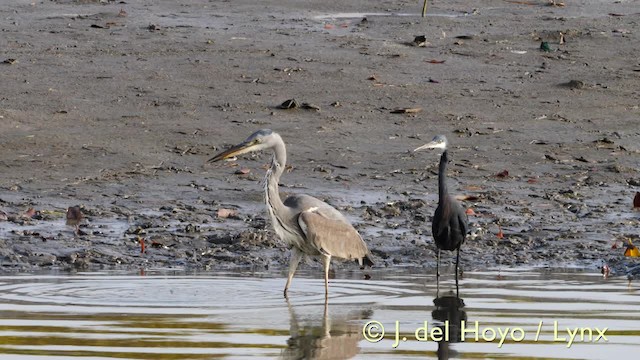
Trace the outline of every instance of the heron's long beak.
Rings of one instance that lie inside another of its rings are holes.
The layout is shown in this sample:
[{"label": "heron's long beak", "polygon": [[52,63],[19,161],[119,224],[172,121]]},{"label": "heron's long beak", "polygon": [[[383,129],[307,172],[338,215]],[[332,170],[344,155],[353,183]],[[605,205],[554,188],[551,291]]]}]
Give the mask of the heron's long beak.
[{"label": "heron's long beak", "polygon": [[414,152],[417,151],[428,149],[441,148],[442,146],[440,143],[433,141],[430,142],[417,148],[413,150]]},{"label": "heron's long beak", "polygon": [[252,151],[255,144],[251,142],[243,142],[228,149],[216,155],[212,158],[207,161],[209,163],[215,162],[232,158],[239,155]]}]

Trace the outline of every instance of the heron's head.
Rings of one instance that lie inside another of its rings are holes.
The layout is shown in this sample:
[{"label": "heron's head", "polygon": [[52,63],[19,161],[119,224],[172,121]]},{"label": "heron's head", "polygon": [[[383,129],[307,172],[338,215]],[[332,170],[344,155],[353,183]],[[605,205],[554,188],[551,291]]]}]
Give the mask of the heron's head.
[{"label": "heron's head", "polygon": [[436,135],[430,142],[415,149],[413,150],[416,151],[427,149],[441,149],[446,150],[448,146],[448,142],[446,137],[443,135]]},{"label": "heron's head", "polygon": [[278,134],[269,129],[261,129],[251,135],[241,143],[233,146],[225,151],[220,153],[207,161],[210,163],[233,158],[239,155],[251,152],[259,151],[273,147],[279,141],[281,141]]}]

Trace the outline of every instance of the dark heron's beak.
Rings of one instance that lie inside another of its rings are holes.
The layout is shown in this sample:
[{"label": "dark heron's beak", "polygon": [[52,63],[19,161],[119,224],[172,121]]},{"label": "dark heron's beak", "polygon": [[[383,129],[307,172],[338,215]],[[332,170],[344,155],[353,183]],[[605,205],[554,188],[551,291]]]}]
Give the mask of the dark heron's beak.
[{"label": "dark heron's beak", "polygon": [[223,160],[234,158],[235,156],[243,154],[252,151],[255,144],[254,142],[243,142],[228,149],[216,155],[212,158],[207,161],[209,163],[217,162]]}]

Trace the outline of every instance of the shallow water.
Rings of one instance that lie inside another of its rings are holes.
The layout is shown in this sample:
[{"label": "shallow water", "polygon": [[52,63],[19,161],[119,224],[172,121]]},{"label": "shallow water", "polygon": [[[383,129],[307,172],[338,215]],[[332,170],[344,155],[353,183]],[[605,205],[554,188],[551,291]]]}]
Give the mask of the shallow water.
[{"label": "shallow water", "polygon": [[[640,332],[640,292],[636,284],[628,284],[625,279],[604,279],[597,274],[527,270],[515,270],[466,273],[459,286],[460,301],[455,297],[453,281],[445,276],[437,289],[434,276],[402,270],[371,272],[372,280],[361,280],[359,272],[338,271],[339,278],[331,281],[328,305],[324,303],[323,284],[316,270],[299,273],[291,287],[289,303],[282,298],[283,277],[277,273],[212,274],[165,271],[130,273],[29,274],[0,277],[0,355],[18,359],[50,359],[71,357],[85,359],[127,358],[136,359],[207,359],[219,357],[340,358],[357,357],[397,358],[432,357],[482,358],[491,357],[520,358],[632,358]],[[438,330],[422,342],[415,339],[416,330],[427,324],[429,332],[449,319],[449,342],[437,342]],[[583,328],[570,347],[566,328]],[[461,320],[466,320],[464,342],[459,335]],[[369,342],[362,337],[365,324],[375,327],[367,333]],[[381,326],[386,329],[386,336],[374,343]],[[501,332],[512,336],[501,345]],[[603,329],[606,339],[594,340]],[[475,321],[478,325],[479,337],[475,339]],[[400,329],[396,345],[396,320]],[[559,332],[554,336],[554,322]]]}]

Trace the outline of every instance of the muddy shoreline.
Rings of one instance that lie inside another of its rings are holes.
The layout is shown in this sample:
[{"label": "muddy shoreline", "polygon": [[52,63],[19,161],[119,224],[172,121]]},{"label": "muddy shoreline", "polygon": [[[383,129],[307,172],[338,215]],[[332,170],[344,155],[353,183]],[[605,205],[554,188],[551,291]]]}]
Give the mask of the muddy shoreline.
[{"label": "muddy shoreline", "polygon": [[[268,1],[259,3],[181,1],[169,4],[66,0],[34,2],[20,1],[0,6],[3,56],[0,104],[0,170],[0,270],[13,271],[53,268],[66,270],[186,267],[202,269],[255,268],[286,269],[289,251],[273,235],[264,208],[260,184],[270,154],[249,155],[233,163],[205,167],[208,157],[263,127],[279,132],[287,144],[290,170],[282,176],[282,194],[304,192],[322,199],[344,212],[365,238],[379,267],[405,266],[431,269],[436,264],[429,222],[437,204],[437,153],[409,151],[442,132],[452,142],[449,190],[465,198],[474,234],[464,246],[460,258],[465,270],[523,266],[578,267],[596,270],[607,262],[619,276],[636,270],[638,261],[611,247],[616,238],[639,242],[640,213],[631,206],[634,194],[640,190],[639,102],[640,48],[637,1],[575,1],[560,7],[547,6],[547,1],[520,3],[493,0],[476,9],[463,1],[434,2],[425,20],[415,2],[322,2]],[[77,237],[64,221],[67,207],[80,205],[85,216]],[[318,106],[320,110],[276,108],[290,98]],[[415,35],[425,35],[425,47],[414,45]],[[218,216],[220,208],[237,212],[228,218]],[[422,109],[404,114],[391,113],[396,108]],[[355,265],[336,263],[335,268],[355,269]],[[551,51],[539,50],[544,41]],[[455,257],[443,256],[448,265]]]}]

